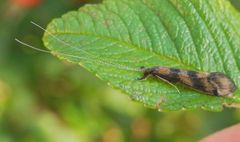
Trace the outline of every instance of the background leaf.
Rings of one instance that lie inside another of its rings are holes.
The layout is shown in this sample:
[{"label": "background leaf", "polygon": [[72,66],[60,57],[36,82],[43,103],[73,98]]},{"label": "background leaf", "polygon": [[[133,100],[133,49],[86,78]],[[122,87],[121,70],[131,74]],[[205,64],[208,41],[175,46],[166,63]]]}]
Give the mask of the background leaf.
[{"label": "background leaf", "polygon": [[[44,36],[44,42],[47,48],[57,53],[64,53],[62,54],[57,54],[61,59],[65,59],[71,62],[79,64],[94,73],[100,78],[129,95],[132,99],[141,102],[149,107],[156,108],[159,102],[162,102],[158,109],[165,110],[195,109],[200,107],[207,110],[220,111],[223,105],[232,106],[236,106],[240,103],[239,90],[237,90],[233,97],[220,97],[208,96],[177,84],[181,94],[178,94],[177,90],[165,82],[154,79],[149,79],[142,81],[136,80],[143,74],[136,70],[143,66],[147,67],[158,66],[163,66],[211,72],[216,71],[223,72],[230,76],[238,87],[240,82],[240,75],[239,71],[240,65],[239,55],[240,41],[240,15],[231,5],[228,1],[222,0],[213,0],[209,1],[205,0],[147,0],[134,0],[130,1],[124,0],[105,0],[102,4],[85,6],[76,11],[70,12],[57,19],[54,19],[49,25],[47,30],[55,36],[66,43],[61,42],[46,32]],[[67,54],[79,57],[78,58],[62,55]]]}]

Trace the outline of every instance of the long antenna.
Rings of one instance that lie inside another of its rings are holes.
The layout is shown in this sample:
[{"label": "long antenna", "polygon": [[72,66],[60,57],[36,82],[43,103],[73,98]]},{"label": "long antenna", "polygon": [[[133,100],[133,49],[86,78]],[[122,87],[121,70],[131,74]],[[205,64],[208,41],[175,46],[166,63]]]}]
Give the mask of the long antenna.
[{"label": "long antenna", "polygon": [[15,42],[16,41],[21,44],[28,47],[38,51],[47,53],[51,53],[51,52],[46,50],[40,49],[26,43],[19,40],[20,39],[15,38]]},{"label": "long antenna", "polygon": [[[115,67],[118,66],[119,68],[128,70],[133,71],[142,72],[142,69],[140,68],[133,68],[123,65],[116,63],[111,63],[107,61],[105,61],[101,59],[95,55],[92,54],[82,49],[77,48],[62,40],[57,37],[47,30],[41,26],[32,21],[31,20],[31,24],[32,24],[37,27],[41,29],[47,33],[52,37],[63,44],[69,47],[74,48],[81,51],[90,56],[92,57],[90,58],[81,57],[77,56],[63,53],[60,53],[52,51],[45,50],[38,48],[35,47],[20,40],[16,38],[15,37],[15,41],[25,46],[35,50],[38,51],[51,54],[61,55],[75,58],[80,59],[85,59],[85,61],[91,61],[98,62],[103,64],[110,65]],[[158,78],[166,82],[175,88],[180,95],[180,92],[177,87],[168,81],[162,78]]]}]

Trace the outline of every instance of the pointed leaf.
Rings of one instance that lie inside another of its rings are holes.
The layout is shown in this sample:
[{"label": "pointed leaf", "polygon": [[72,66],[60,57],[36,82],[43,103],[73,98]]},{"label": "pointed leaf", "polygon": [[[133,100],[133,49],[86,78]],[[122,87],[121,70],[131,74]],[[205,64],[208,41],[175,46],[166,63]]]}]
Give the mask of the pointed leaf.
[{"label": "pointed leaf", "polygon": [[87,5],[76,11],[69,12],[61,17],[53,20],[49,25],[43,39],[46,47],[56,54],[60,58],[79,64],[95,74],[101,79],[105,81],[115,88],[122,90],[134,100],[140,102],[149,107],[166,111],[202,108],[206,110],[217,111],[221,111],[223,106],[232,106],[237,107],[240,102],[240,94],[238,89],[232,97],[222,97],[210,96],[200,92],[195,91],[180,84],[175,84],[181,93],[179,94],[175,88],[162,80],[151,78],[141,81],[137,79],[142,76],[142,72],[138,70],[142,66],[147,67],[158,66],[162,66],[208,72],[223,72],[232,78],[239,88],[240,82],[240,15],[227,0],[130,0],[105,0],[102,4],[92,5]]}]

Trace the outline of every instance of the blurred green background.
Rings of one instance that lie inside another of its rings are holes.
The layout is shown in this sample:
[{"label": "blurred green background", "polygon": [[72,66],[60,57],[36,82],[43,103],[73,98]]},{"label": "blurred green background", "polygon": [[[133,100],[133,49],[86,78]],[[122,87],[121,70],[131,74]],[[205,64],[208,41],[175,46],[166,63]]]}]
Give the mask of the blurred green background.
[{"label": "blurred green background", "polygon": [[[146,108],[142,105],[132,101],[125,95],[118,91],[110,88],[106,84],[84,69],[79,66],[61,61],[51,55],[36,51],[22,46],[14,41],[15,36],[16,37],[33,45],[42,48],[43,46],[41,39],[43,32],[29,23],[33,21],[45,27],[52,19],[60,16],[68,11],[77,9],[81,6],[87,3],[96,3],[101,1],[99,0],[1,0],[0,2],[0,142],[126,142],[141,142],[158,141],[189,142],[196,141],[214,132],[237,123],[240,121],[240,111],[235,109],[225,109],[223,112],[217,113],[198,110],[192,111],[170,112],[160,112]],[[240,8],[240,0],[231,0],[236,8]]]}]

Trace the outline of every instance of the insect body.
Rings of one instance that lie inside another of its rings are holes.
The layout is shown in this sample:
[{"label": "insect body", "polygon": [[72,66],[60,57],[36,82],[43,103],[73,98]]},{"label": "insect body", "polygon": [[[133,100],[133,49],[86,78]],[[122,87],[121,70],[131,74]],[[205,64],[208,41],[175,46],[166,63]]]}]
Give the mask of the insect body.
[{"label": "insect body", "polygon": [[199,72],[187,70],[163,67],[154,67],[150,68],[142,68],[142,70],[144,74],[142,78],[140,78],[140,80],[144,79],[151,75],[152,76],[165,80],[171,83],[176,83],[178,82],[190,87],[196,90],[207,93],[208,94],[218,96],[227,96],[232,94],[236,89],[236,87],[233,81],[224,74],[219,72],[209,72],[211,73],[203,72]]}]

